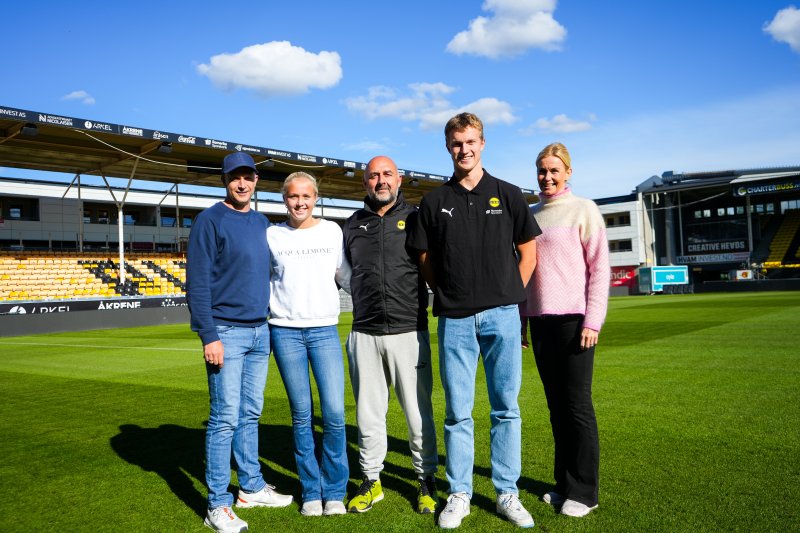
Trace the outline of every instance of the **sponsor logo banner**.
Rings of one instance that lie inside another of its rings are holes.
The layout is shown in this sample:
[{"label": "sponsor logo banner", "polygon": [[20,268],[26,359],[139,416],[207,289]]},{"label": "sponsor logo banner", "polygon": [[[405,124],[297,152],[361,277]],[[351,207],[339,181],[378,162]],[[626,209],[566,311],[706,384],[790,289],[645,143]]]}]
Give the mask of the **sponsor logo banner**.
[{"label": "sponsor logo banner", "polygon": [[253,147],[240,144],[238,144],[234,147],[236,151],[252,153],[260,154],[263,153],[261,149],[257,147]]},{"label": "sponsor logo banner", "polygon": [[28,119],[30,114],[26,111],[12,108],[0,107],[0,116],[10,117],[24,119]]},{"label": "sponsor logo banner", "polygon": [[64,126],[73,127],[74,123],[77,119],[55,115],[44,114],[40,113],[38,116],[38,122],[60,126]]},{"label": "sponsor logo banner", "polygon": [[117,133],[116,127],[110,124],[99,122],[95,122],[87,120],[83,122],[83,127],[86,129],[96,131],[103,131]]},{"label": "sponsor logo banner", "polygon": [[747,243],[743,240],[734,240],[730,241],[705,242],[697,243],[688,243],[686,247],[686,251],[693,254],[702,253],[711,253],[728,252],[743,251],[747,250]]},{"label": "sponsor logo banner", "polygon": [[630,287],[635,287],[636,266],[618,266],[616,267],[611,267],[610,286],[615,287],[623,286]]},{"label": "sponsor logo banner", "polygon": [[749,260],[749,252],[741,252],[739,253],[711,254],[699,255],[678,256],[676,259],[677,263],[684,264],[701,264],[724,263],[741,262]]},{"label": "sponsor logo banner", "polygon": [[176,296],[172,297],[158,297],[140,298],[73,300],[58,302],[28,302],[5,304],[0,304],[0,314],[43,314],[93,310],[107,311],[112,312],[117,310],[134,309],[142,309],[162,307],[182,307],[187,305],[185,296]]},{"label": "sponsor logo banner", "polygon": [[227,142],[210,139],[204,139],[204,145],[213,148],[218,149],[229,150]]},{"label": "sponsor logo banner", "polygon": [[800,178],[795,177],[778,183],[760,184],[745,185],[733,186],[733,192],[734,196],[742,197],[744,196],[765,194],[800,190]]},{"label": "sponsor logo banner", "polygon": [[126,126],[122,126],[121,131],[122,134],[139,137],[143,137],[144,133],[143,129],[134,127]]}]

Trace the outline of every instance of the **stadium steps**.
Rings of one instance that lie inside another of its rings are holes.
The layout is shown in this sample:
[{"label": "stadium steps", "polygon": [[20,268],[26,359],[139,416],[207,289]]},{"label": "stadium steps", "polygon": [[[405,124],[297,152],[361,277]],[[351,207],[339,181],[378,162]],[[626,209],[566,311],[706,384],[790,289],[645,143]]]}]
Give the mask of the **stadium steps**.
[{"label": "stadium steps", "polygon": [[[182,295],[185,291],[185,270],[178,265],[184,265],[183,259],[172,254],[148,254],[144,257],[133,256],[126,260],[126,283],[120,286],[118,278],[118,264],[108,257],[108,253],[52,252],[33,251],[27,252],[12,252],[0,251],[0,301],[30,301],[43,300],[47,301],[80,298],[102,298],[144,295]],[[162,268],[169,276],[156,272],[151,272],[144,266],[149,262],[158,262],[167,265],[170,270]]]},{"label": "stadium steps", "polygon": [[787,258],[793,242],[797,236],[800,225],[800,210],[788,210],[784,214],[780,227],[776,233],[770,244],[770,253],[767,259],[764,263],[764,268],[779,268],[787,266],[800,266],[796,264],[795,258]]},{"label": "stadium steps", "polygon": [[762,263],[768,259],[770,252],[770,247],[772,240],[780,227],[783,219],[781,215],[759,215],[759,240],[752,255],[752,260],[757,263]]}]

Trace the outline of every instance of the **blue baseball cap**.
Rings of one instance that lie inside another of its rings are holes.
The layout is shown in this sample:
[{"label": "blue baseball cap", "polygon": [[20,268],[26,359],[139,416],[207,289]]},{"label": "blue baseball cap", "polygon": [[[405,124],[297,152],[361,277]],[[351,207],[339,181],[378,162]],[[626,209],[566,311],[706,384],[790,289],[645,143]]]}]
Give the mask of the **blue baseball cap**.
[{"label": "blue baseball cap", "polygon": [[255,171],[257,170],[253,158],[248,154],[240,152],[235,152],[226,156],[223,161],[223,165],[222,169],[223,173],[227,174],[238,168],[243,167],[250,168]]}]

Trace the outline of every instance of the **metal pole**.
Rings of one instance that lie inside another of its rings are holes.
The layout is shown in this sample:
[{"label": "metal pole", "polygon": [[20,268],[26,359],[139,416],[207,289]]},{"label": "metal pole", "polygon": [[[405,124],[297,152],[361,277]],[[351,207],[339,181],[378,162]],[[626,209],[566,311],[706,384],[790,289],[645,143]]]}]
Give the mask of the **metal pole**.
[{"label": "metal pole", "polygon": [[677,192],[678,204],[678,214],[679,228],[680,250],[680,255],[683,256],[685,255],[684,250],[684,239],[682,217],[681,194],[680,190]]},{"label": "metal pole", "polygon": [[750,199],[749,195],[745,196],[746,202],[745,211],[747,222],[748,240],[748,244],[749,256],[750,262],[752,262],[753,244],[752,213],[751,215],[750,208],[751,208]]},{"label": "metal pole", "polygon": [[78,248],[79,252],[83,252],[84,234],[84,207],[81,194],[80,174],[76,174],[77,182],[78,204],[79,220],[79,242]]},{"label": "metal pole", "polygon": [[119,265],[119,281],[120,285],[124,284],[125,280],[124,250],[123,223],[124,212],[123,211],[122,204],[118,204],[118,243]]}]

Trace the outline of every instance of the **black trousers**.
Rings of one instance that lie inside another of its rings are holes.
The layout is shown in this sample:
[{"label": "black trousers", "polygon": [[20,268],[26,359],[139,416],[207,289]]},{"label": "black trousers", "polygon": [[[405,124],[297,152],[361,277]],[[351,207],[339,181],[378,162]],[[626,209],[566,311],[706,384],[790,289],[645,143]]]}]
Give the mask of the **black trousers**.
[{"label": "black trousers", "polygon": [[598,503],[599,468],[599,438],[591,391],[594,355],[594,347],[581,351],[580,340],[584,316],[580,315],[551,315],[532,318],[531,339],[538,371],[545,391],[555,445],[554,474],[556,484],[555,492],[569,499],[577,501],[591,507]]}]

